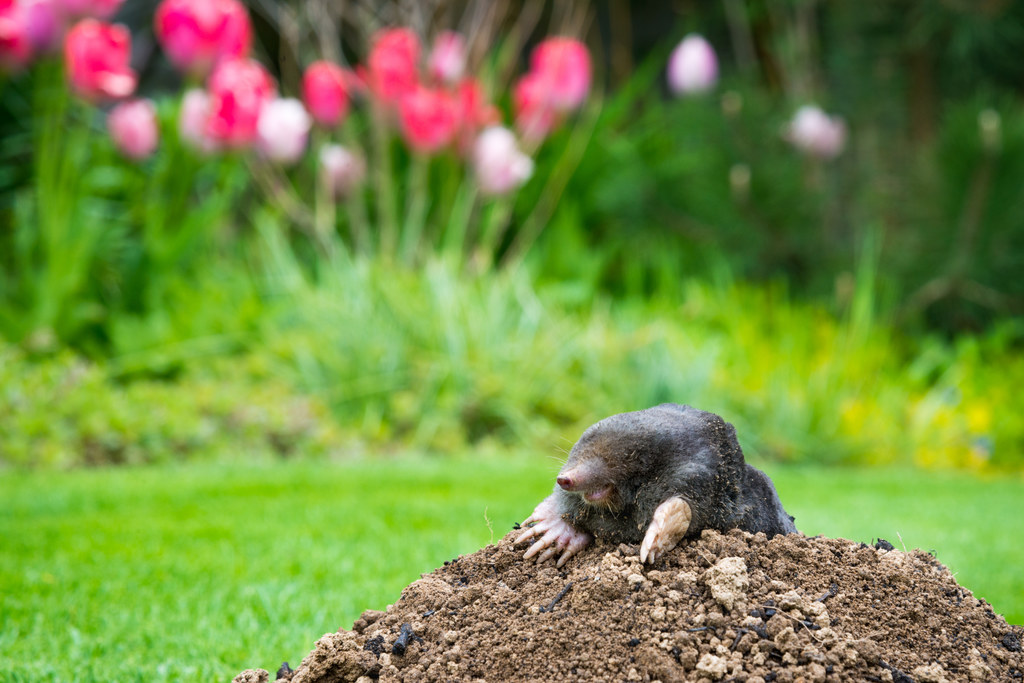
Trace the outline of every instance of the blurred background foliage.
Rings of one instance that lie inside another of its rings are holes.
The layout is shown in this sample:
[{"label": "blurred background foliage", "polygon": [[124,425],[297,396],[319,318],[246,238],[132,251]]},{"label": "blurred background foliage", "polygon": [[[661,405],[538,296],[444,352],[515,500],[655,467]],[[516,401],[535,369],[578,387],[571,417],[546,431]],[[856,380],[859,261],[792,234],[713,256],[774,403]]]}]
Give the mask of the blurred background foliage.
[{"label": "blurred background foliage", "polygon": [[[374,189],[330,212],[327,234],[312,160],[279,177],[240,154],[201,159],[168,134],[155,157],[139,166],[118,157],[93,110],[69,98],[56,65],[30,70],[0,88],[0,464],[38,466],[375,452],[414,446],[443,454],[468,445],[488,449],[527,444],[551,453],[569,447],[584,426],[608,414],[675,400],[719,412],[736,425],[745,448],[756,457],[817,462],[1020,468],[1024,461],[1024,356],[1024,191],[1024,61],[1024,4],[1007,1],[906,0],[865,6],[807,1],[502,3],[501,11],[482,12],[477,3],[289,3],[258,0],[250,4],[264,63],[274,66],[283,91],[295,93],[301,67],[321,56],[353,61],[378,26],[408,24],[426,37],[441,27],[471,27],[496,101],[507,109],[509,75],[539,36],[565,31],[584,35],[595,56],[597,82],[588,108],[537,152],[534,178],[507,204],[460,204],[460,170],[443,156],[431,161],[430,202],[421,228],[429,246],[410,254],[360,247],[358,225],[381,217],[353,212]],[[181,83],[155,47],[151,26],[154,3],[128,1],[117,18],[131,25],[143,91],[158,99],[162,130],[174,131]],[[717,50],[723,78],[711,93],[676,100],[665,89],[665,61],[687,32],[701,32]],[[829,161],[801,157],[782,136],[795,109],[810,102],[844,116],[850,131],[845,153]],[[400,200],[413,193],[409,154],[396,143],[387,150]],[[449,247],[450,214],[477,211],[485,231]],[[352,138],[368,134],[365,113],[345,125]]]}]

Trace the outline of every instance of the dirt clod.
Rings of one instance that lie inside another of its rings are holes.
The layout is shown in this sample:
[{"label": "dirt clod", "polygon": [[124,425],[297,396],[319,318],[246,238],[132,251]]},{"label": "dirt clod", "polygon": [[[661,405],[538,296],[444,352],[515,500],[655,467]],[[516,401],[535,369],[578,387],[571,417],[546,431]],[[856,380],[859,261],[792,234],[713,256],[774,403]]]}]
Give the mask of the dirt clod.
[{"label": "dirt clod", "polygon": [[[671,680],[761,682],[778,681],[934,681],[1019,680],[1024,664],[1020,643],[1024,628],[1007,624],[986,602],[974,599],[934,557],[921,551],[905,552],[838,539],[779,536],[771,539],[735,531],[726,534],[704,531],[699,540],[682,544],[649,567],[640,563],[636,546],[597,544],[559,568],[522,561],[522,547],[512,547],[513,533],[498,543],[449,563],[405,588],[400,599],[385,612],[364,613],[352,629],[325,635],[291,676],[292,683],[349,681],[522,680],[666,681]],[[265,681],[258,670],[246,670],[235,681]]]}]

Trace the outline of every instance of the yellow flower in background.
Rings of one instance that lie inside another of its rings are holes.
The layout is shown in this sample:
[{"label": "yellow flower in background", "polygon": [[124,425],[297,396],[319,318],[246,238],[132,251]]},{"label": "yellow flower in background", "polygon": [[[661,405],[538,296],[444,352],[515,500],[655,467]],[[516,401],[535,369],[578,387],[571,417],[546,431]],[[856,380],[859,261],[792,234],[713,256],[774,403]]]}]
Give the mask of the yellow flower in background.
[{"label": "yellow flower in background", "polygon": [[991,430],[993,422],[993,413],[990,405],[980,402],[972,402],[966,409],[966,414],[967,426],[972,434],[983,434],[987,433]]}]

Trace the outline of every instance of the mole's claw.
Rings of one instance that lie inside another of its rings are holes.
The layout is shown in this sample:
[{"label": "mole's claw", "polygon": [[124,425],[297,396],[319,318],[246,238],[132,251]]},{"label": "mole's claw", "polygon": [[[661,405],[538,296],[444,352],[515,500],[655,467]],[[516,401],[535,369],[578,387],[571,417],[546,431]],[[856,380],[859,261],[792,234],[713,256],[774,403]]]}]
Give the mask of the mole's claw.
[{"label": "mole's claw", "polygon": [[645,563],[649,562],[653,563],[657,558],[674,547],[685,535],[691,522],[692,512],[688,503],[679,497],[672,497],[661,503],[655,511],[640,548],[640,560]]},{"label": "mole's claw", "polygon": [[543,538],[536,541],[528,548],[523,557],[527,560],[531,558],[543,550],[548,547],[549,543],[545,543]]},{"label": "mole's claw", "polygon": [[537,564],[540,564],[550,559],[559,553],[560,549],[557,544],[555,544],[546,548],[542,554],[536,560]]},{"label": "mole's claw", "polygon": [[537,556],[536,562],[541,563],[560,555],[557,565],[560,566],[571,557],[588,545],[592,539],[590,534],[579,531],[560,516],[555,515],[544,518],[528,529],[516,539],[516,543],[533,538],[537,538],[522,556],[527,560]]},{"label": "mole's claw", "polygon": [[536,530],[532,527],[525,529],[513,542],[514,545],[521,543],[526,540],[536,535]]},{"label": "mole's claw", "polygon": [[558,560],[555,566],[560,567],[573,556],[585,548],[591,542],[593,537],[588,533],[576,531],[574,528],[573,532],[564,545],[564,552]]}]

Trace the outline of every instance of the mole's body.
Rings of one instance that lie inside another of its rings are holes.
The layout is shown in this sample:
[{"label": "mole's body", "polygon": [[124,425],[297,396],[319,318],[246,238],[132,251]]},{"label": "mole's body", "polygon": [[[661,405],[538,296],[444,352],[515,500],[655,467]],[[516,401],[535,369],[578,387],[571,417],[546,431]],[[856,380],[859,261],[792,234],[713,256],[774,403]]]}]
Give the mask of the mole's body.
[{"label": "mole's body", "polygon": [[685,537],[699,535],[703,529],[727,530],[737,528],[769,536],[797,532],[793,520],[783,509],[772,482],[764,473],[746,464],[733,427],[715,414],[676,404],[664,404],[645,410],[611,416],[588,428],[573,448],[558,477],[554,492],[537,506],[517,542],[537,537],[525,556],[544,561],[560,553],[559,566],[596,537],[618,543],[641,543],[641,560],[653,561]]}]

